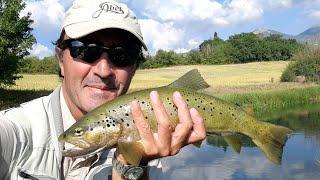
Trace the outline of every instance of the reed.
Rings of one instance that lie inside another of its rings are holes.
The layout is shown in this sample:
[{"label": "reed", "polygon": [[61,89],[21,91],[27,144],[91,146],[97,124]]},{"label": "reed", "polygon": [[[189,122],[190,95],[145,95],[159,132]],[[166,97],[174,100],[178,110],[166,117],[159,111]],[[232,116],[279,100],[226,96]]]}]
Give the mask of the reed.
[{"label": "reed", "polygon": [[244,93],[224,94],[216,95],[219,97],[229,102],[240,105],[244,110],[249,110],[253,109],[254,114],[256,114],[261,117],[267,114],[271,115],[275,113],[276,114],[281,113],[286,110],[291,109],[298,107],[315,104],[320,104],[320,85],[315,87],[306,88],[300,89],[292,89],[272,91],[267,91]]}]

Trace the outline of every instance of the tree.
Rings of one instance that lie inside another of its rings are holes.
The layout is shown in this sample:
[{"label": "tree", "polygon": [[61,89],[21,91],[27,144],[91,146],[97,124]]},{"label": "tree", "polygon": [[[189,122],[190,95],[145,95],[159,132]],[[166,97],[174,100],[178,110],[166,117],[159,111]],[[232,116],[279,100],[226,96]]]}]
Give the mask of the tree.
[{"label": "tree", "polygon": [[27,55],[29,54],[27,50],[31,48],[32,44],[35,43],[35,39],[31,33],[32,29],[30,26],[33,22],[30,18],[31,14],[29,13],[25,16],[21,16],[20,12],[25,8],[25,3],[21,0],[0,0],[0,86],[13,85],[16,79],[20,77],[18,74],[21,60]]}]

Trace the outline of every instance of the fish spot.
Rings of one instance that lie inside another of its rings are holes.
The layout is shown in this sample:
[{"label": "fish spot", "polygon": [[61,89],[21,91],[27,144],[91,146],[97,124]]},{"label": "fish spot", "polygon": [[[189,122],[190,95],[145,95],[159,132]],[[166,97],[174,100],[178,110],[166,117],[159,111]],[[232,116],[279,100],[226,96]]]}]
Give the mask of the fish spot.
[{"label": "fish spot", "polygon": [[142,104],[145,104],[145,101],[142,101]]},{"label": "fish spot", "polygon": [[104,123],[104,120],[101,121]]},{"label": "fish spot", "polygon": [[170,100],[168,96],[167,98],[168,102]]},{"label": "fish spot", "polygon": [[115,123],[117,121],[113,120],[112,122]]},{"label": "fish spot", "polygon": [[174,113],[170,113],[170,116],[174,115],[172,114]]},{"label": "fish spot", "polygon": [[203,103],[202,99],[200,102]]},{"label": "fish spot", "polygon": [[148,116],[145,116],[145,119],[148,119]]},{"label": "fish spot", "polygon": [[210,101],[210,105],[213,105],[212,101],[211,103]]},{"label": "fish spot", "polygon": [[107,124],[107,127],[110,127],[110,124]]},{"label": "fish spot", "polygon": [[106,122],[108,123],[109,121],[107,118]]},{"label": "fish spot", "polygon": [[193,99],[196,101],[197,101],[197,98]]},{"label": "fish spot", "polygon": [[170,103],[169,101],[169,105],[172,105],[171,101]]},{"label": "fish spot", "polygon": [[127,113],[125,113],[125,116],[129,116],[129,114]]},{"label": "fish spot", "polygon": [[127,127],[131,126],[129,125],[131,124],[127,123]]},{"label": "fish spot", "polygon": [[186,99],[187,102],[189,102],[189,99]]},{"label": "fish spot", "polygon": [[134,97],[135,100],[138,98]]},{"label": "fish spot", "polygon": [[100,124],[100,121],[98,121],[97,124]]},{"label": "fish spot", "polygon": [[119,108],[120,108],[124,107],[120,105]]},{"label": "fish spot", "polygon": [[203,110],[205,111],[206,109],[204,106]]},{"label": "fish spot", "polygon": [[90,128],[90,131],[93,131],[93,128]]},{"label": "fish spot", "polygon": [[112,111],[115,112],[117,111],[113,109]]},{"label": "fish spot", "polygon": [[224,113],[220,112],[219,114],[222,115]]},{"label": "fish spot", "polygon": [[155,109],[151,108],[151,112],[152,111]]},{"label": "fish spot", "polygon": [[234,116],[236,115],[232,113],[232,116]]},{"label": "fish spot", "polygon": [[113,124],[111,125],[115,127],[115,124]]},{"label": "fish spot", "polygon": [[124,122],[124,120],[125,119],[121,118],[121,122]]},{"label": "fish spot", "polygon": [[211,118],[213,115],[214,114],[211,114]]},{"label": "fish spot", "polygon": [[199,108],[200,108],[200,105],[196,106]]}]

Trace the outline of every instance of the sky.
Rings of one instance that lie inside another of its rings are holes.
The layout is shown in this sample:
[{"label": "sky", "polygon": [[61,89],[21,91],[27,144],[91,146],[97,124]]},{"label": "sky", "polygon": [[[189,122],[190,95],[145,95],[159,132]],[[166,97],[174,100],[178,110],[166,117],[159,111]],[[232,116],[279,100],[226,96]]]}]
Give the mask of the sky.
[{"label": "sky", "polygon": [[[219,37],[226,40],[230,36],[244,32],[251,32],[257,29],[263,28],[270,29],[292,35],[296,35],[311,27],[320,25],[320,0],[117,0],[126,4],[134,11],[138,18],[144,38],[150,53],[153,54],[159,49],[168,50],[173,50],[179,53],[188,52],[189,50],[198,48],[199,44],[205,40],[212,38],[216,31]],[[73,0],[25,0],[26,6],[21,15],[32,12],[31,19],[35,20],[32,26],[34,35],[37,41],[30,51],[31,55],[41,58],[48,56],[54,55],[54,46],[51,44],[58,39],[61,29],[63,18],[66,11],[72,4]]]}]

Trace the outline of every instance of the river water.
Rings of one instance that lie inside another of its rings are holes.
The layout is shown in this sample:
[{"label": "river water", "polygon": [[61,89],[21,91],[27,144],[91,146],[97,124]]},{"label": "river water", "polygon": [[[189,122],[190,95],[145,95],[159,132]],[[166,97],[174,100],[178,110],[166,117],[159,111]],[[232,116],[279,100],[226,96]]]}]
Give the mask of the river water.
[{"label": "river water", "polygon": [[290,136],[284,148],[281,165],[274,164],[268,160],[260,150],[254,145],[250,139],[241,135],[242,143],[241,154],[234,152],[222,138],[218,136],[214,136],[206,139],[202,144],[201,149],[191,145],[182,149],[180,153],[176,156],[164,159],[163,164],[163,169],[165,172],[165,179],[217,179],[270,179],[274,180],[281,179],[320,179],[320,106],[305,109],[286,112],[281,115],[265,118],[266,121],[288,127],[294,131]]}]

